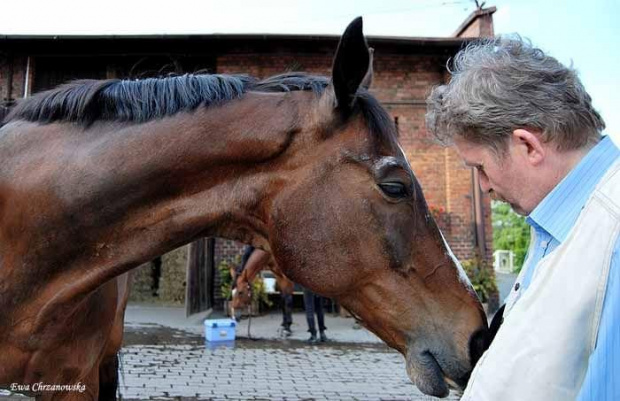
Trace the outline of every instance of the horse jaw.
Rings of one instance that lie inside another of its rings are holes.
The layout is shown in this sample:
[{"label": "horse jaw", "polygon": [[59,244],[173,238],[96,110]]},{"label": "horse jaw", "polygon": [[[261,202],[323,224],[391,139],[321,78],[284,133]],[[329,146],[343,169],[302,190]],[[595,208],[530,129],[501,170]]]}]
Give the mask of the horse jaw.
[{"label": "horse jaw", "polygon": [[355,303],[349,303],[350,299],[340,298],[340,303],[357,321],[384,341],[391,347],[402,353],[405,357],[407,374],[413,384],[424,394],[442,398],[449,395],[449,387],[458,388],[463,387],[447,377],[439,362],[429,349],[434,348],[431,343],[414,335],[404,333],[394,336],[394,332],[381,325],[368,325],[369,321],[378,321],[377,316],[387,316],[390,311],[373,307],[373,311],[367,320],[362,319],[356,310]]}]

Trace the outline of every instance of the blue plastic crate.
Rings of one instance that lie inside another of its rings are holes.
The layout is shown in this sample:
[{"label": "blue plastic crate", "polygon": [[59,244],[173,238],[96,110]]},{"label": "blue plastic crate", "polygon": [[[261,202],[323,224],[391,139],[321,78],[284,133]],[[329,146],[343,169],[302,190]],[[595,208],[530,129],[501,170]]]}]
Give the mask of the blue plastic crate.
[{"label": "blue plastic crate", "polygon": [[233,341],[204,341],[206,349],[210,350],[223,349],[221,348],[228,349],[234,349],[236,341],[232,340]]},{"label": "blue plastic crate", "polygon": [[231,341],[235,340],[236,324],[235,319],[208,319],[204,321],[205,331],[205,337],[207,341],[214,342],[227,341]]}]

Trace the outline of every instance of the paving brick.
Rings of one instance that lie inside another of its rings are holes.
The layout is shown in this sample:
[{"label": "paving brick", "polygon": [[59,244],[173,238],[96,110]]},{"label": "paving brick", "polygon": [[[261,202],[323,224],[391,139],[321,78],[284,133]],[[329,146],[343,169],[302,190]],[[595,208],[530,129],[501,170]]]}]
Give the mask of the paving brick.
[{"label": "paving brick", "polygon": [[[132,398],[143,399],[154,397],[161,400],[190,401],[203,399],[224,400],[244,400],[347,401],[362,400],[417,401],[430,399],[418,391],[410,382],[405,373],[402,356],[381,346],[351,347],[307,347],[293,344],[289,350],[280,346],[273,349],[240,342],[236,349],[197,350],[195,346],[187,345],[163,346],[150,346],[134,345],[125,347],[122,352],[133,357],[124,359],[123,367],[124,378],[119,389],[124,401]],[[149,373],[136,373],[149,366]],[[458,400],[455,395],[447,400]],[[170,366],[170,361],[176,361],[174,366]]]}]

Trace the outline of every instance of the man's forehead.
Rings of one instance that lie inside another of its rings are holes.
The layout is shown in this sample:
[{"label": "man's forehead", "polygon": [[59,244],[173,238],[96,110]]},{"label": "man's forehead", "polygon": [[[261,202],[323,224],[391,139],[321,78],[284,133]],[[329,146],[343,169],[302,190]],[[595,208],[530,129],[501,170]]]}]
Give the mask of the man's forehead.
[{"label": "man's forehead", "polygon": [[460,138],[455,138],[454,143],[456,151],[465,164],[470,165],[476,165],[480,164],[486,153],[485,151],[485,147]]}]

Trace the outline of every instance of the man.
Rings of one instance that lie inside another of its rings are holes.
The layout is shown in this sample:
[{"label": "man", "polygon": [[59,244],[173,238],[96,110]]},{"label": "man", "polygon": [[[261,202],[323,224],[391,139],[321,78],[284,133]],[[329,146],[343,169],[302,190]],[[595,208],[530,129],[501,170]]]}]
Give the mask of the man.
[{"label": "man", "polygon": [[516,212],[527,217],[533,233],[527,259],[510,295],[507,299],[502,324],[493,343],[477,364],[462,400],[486,401],[533,400],[620,400],[620,152],[608,137],[600,137],[605,123],[592,106],[591,100],[574,71],[519,38],[501,38],[470,44],[453,59],[451,83],[435,88],[428,99],[427,127],[441,142],[453,144],[465,164],[479,170],[481,188],[493,198],[508,202]]}]

